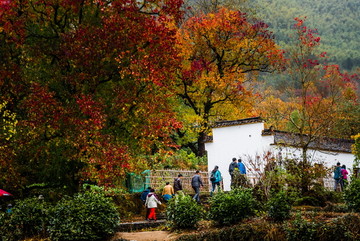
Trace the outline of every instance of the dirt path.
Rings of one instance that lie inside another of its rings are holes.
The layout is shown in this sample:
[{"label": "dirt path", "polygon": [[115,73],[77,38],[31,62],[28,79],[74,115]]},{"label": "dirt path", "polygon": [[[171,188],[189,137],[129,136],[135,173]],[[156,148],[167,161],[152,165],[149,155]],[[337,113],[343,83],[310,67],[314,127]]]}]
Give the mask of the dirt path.
[{"label": "dirt path", "polygon": [[146,232],[120,232],[116,233],[112,239],[114,241],[119,240],[117,239],[122,239],[134,241],[168,241],[173,240],[176,238],[176,234],[172,233],[168,231],[148,231]]}]

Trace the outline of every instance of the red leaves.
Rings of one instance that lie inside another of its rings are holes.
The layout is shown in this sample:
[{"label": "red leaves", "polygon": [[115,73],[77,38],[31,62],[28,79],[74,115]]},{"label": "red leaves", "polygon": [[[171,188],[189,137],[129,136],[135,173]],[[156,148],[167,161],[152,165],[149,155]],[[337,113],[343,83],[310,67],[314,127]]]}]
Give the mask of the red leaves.
[{"label": "red leaves", "polygon": [[29,94],[27,98],[23,103],[22,107],[27,111],[27,119],[25,123],[34,128],[42,126],[42,128],[48,126],[55,129],[59,129],[59,121],[62,117],[64,111],[61,105],[55,98],[55,93],[49,91],[47,87],[42,86],[37,83],[33,83],[30,89]]},{"label": "red leaves", "polygon": [[96,181],[98,185],[108,187],[113,187],[117,185],[118,181],[118,177],[125,176],[127,171],[129,171],[131,167],[130,162],[130,156],[128,155],[128,151],[126,147],[116,146],[105,141],[103,142],[99,142],[95,145],[87,149],[87,153],[92,156],[87,162],[87,166],[82,172],[84,180],[89,179],[93,181]]},{"label": "red leaves", "polygon": [[[92,96],[88,95],[81,95],[76,101],[79,106],[80,110],[83,115],[84,121],[82,122],[86,125],[84,125],[84,128],[91,130],[99,130],[103,128],[105,123],[106,118],[106,114],[103,112],[104,108],[104,106],[100,103],[93,100]],[[81,125],[81,121],[77,124]]]}]

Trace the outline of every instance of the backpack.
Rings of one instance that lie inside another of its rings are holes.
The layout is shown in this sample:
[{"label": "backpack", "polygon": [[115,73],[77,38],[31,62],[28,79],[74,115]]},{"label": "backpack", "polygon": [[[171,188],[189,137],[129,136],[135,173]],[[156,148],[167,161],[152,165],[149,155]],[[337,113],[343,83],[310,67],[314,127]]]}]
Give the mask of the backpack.
[{"label": "backpack", "polygon": [[210,177],[210,181],[212,181],[212,182],[216,180],[215,176],[215,172],[212,172]]}]

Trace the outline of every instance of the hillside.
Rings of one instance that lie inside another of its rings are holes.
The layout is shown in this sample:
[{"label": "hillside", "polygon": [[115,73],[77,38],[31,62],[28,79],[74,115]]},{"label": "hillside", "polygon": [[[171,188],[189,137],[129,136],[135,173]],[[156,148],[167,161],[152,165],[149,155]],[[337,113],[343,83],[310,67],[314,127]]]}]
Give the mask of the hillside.
[{"label": "hillside", "polygon": [[275,33],[277,42],[284,48],[286,45],[291,26],[294,24],[293,18],[297,17],[307,17],[307,26],[317,29],[322,42],[322,51],[326,51],[331,58],[331,62],[341,65],[344,69],[349,70],[360,66],[360,1],[354,0],[346,0],[342,1],[332,0],[319,0],[315,1],[311,0],[252,0],[247,3],[256,11],[256,15],[270,25],[271,30]]}]

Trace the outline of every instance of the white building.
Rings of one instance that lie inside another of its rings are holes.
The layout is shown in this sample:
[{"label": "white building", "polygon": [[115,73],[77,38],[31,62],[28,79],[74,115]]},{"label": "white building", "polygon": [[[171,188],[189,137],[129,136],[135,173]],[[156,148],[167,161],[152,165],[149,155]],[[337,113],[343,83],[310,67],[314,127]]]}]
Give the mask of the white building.
[{"label": "white building", "polygon": [[[228,170],[233,157],[240,158],[247,168],[247,176],[254,176],[258,170],[262,170],[264,167],[262,163],[267,152],[275,155],[277,160],[280,161],[285,158],[290,158],[292,159],[301,157],[301,149],[295,148],[295,144],[298,139],[298,135],[286,132],[264,129],[264,122],[258,117],[239,120],[217,122],[212,131],[214,135],[205,143],[208,159],[208,171],[211,172],[215,165],[219,166],[219,169],[223,177],[224,190],[230,190],[230,184],[231,180]],[[333,167],[338,161],[342,165],[346,165],[348,172],[352,173],[353,162],[355,158],[351,151],[351,144],[354,143],[350,140],[323,138],[316,143],[311,143],[307,154],[309,159],[313,163],[321,163],[328,167]]]}]

